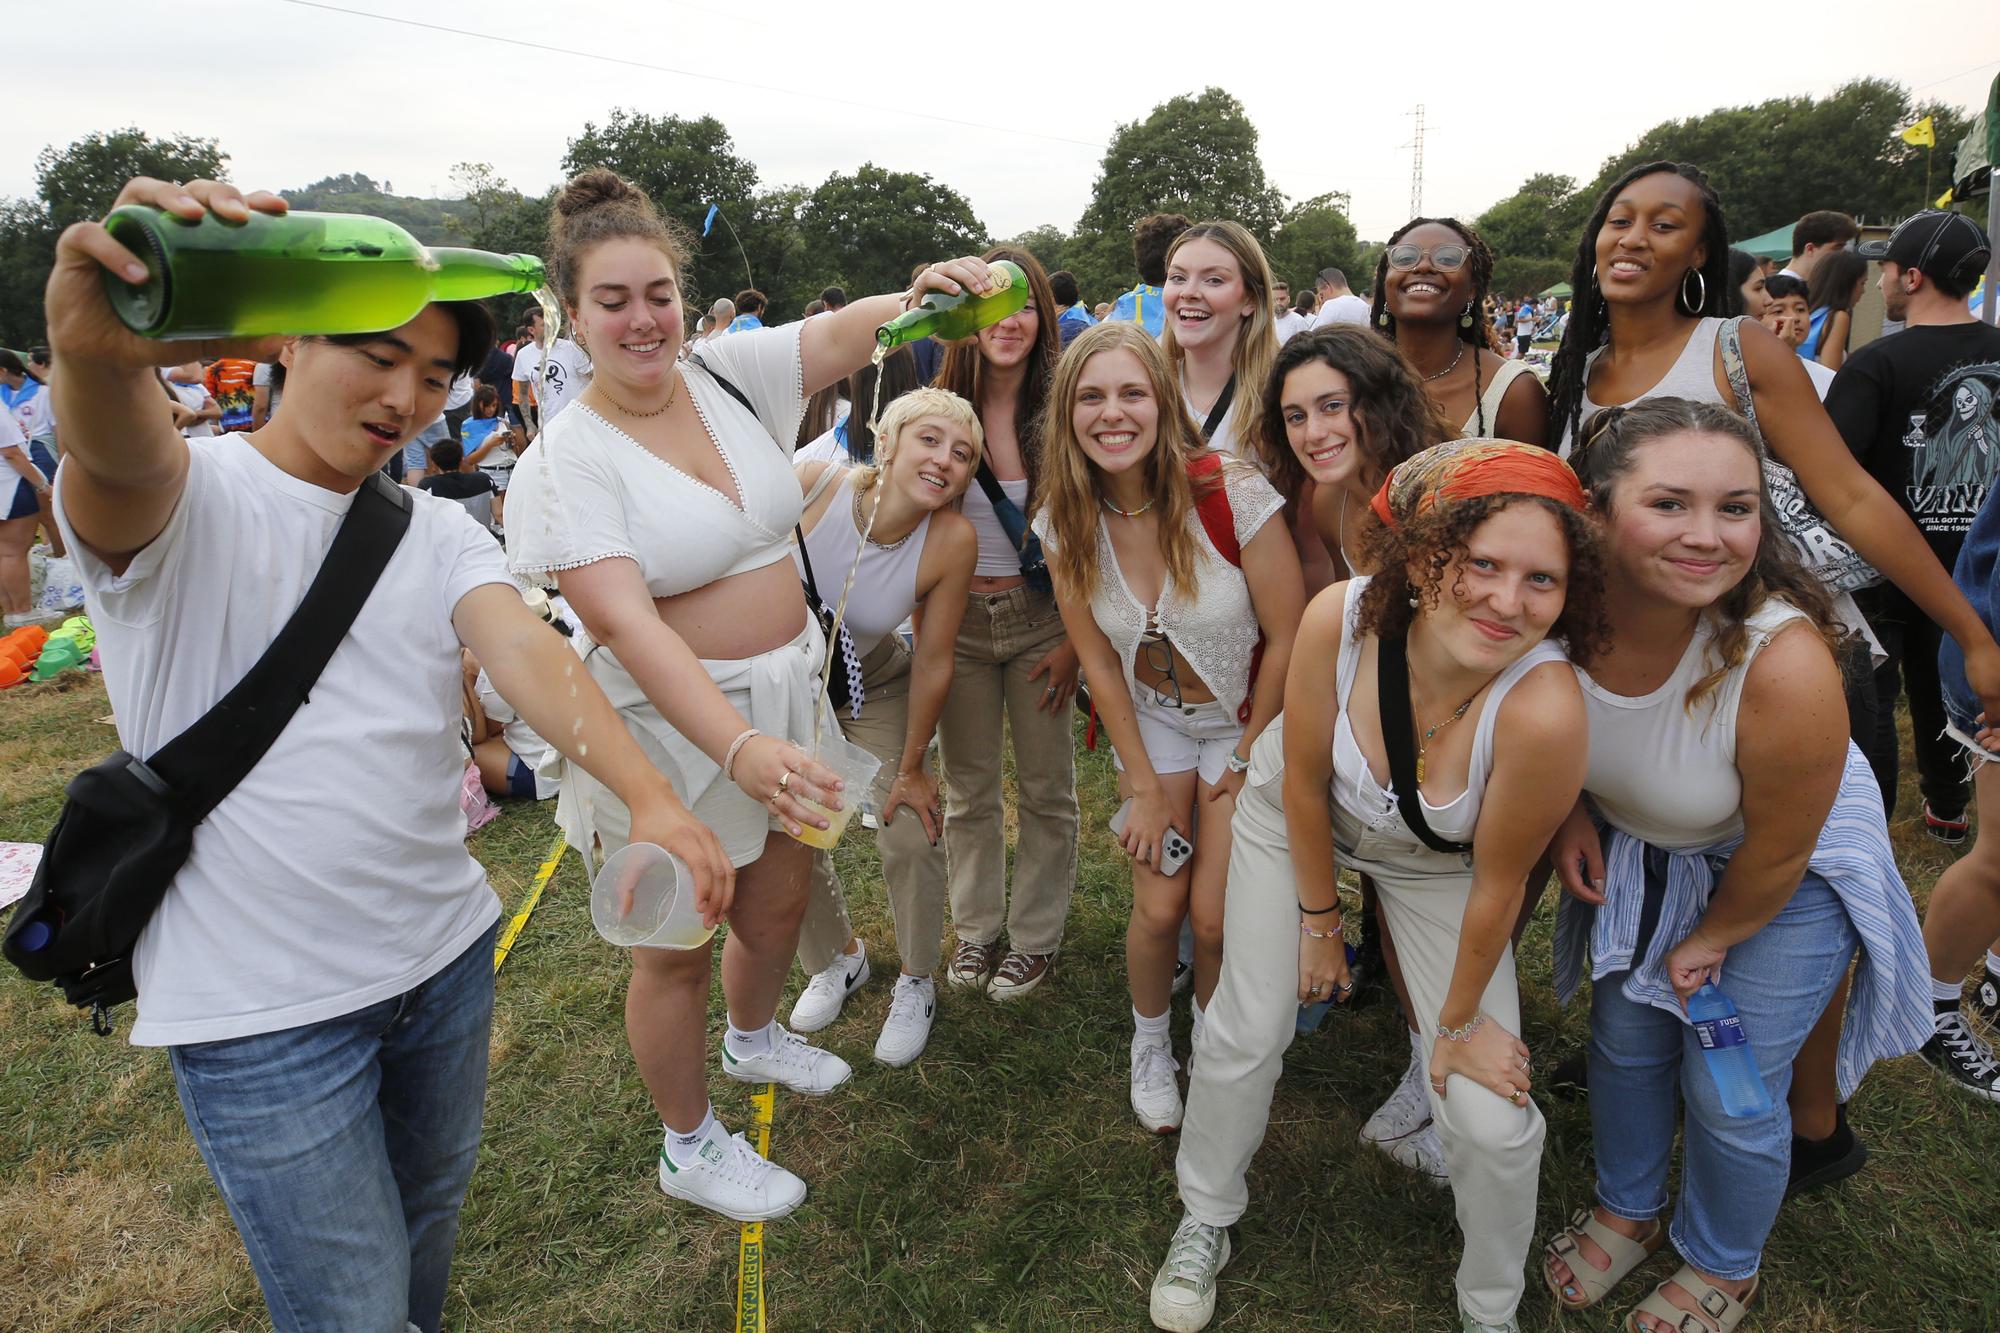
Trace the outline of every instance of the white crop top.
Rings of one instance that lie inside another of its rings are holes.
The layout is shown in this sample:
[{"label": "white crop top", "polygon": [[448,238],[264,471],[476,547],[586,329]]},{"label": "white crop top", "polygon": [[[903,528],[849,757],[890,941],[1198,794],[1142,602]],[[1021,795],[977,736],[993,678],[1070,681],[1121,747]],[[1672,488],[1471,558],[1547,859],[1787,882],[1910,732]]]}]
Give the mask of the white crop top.
[{"label": "white crop top", "polygon": [[[1092,616],[1119,653],[1129,689],[1137,699],[1141,693],[1134,672],[1139,643],[1150,628],[1163,632],[1232,716],[1240,709],[1249,689],[1249,665],[1260,633],[1245,574],[1216,551],[1197,513],[1191,510],[1187,520],[1198,544],[1194,588],[1183,591],[1169,582],[1155,607],[1145,607],[1131,591],[1118,564],[1101,514],[1096,532],[1099,575],[1091,604]],[[1254,466],[1227,458],[1222,476],[1240,549],[1283,507],[1283,498]],[[1045,512],[1036,516],[1035,529],[1046,550],[1053,550]]]},{"label": "white crop top", "polygon": [[[698,355],[708,368],[691,360],[681,365],[690,400],[734,481],[742,505],[651,452],[584,403],[552,420],[518,466],[510,489],[507,539],[510,564],[517,575],[542,576],[620,556],[636,561],[653,597],[671,597],[787,558],[803,504],[790,459],[803,407],[798,323],[704,343]],[[754,414],[718,383],[718,374],[736,386],[757,409]]]},{"label": "white crop top", "polygon": [[1579,668],[1589,726],[1589,772],[1586,789],[1600,813],[1617,828],[1659,849],[1672,851],[1711,846],[1742,833],[1741,780],[1736,765],[1736,722],[1745,678],[1756,655],[1778,631],[1804,613],[1774,598],[1748,617],[1749,640],[1744,658],[1692,713],[1685,705],[1687,690],[1719,664],[1713,659],[1714,624],[1705,615],[1670,678],[1645,696],[1629,697],[1608,692]]},{"label": "white crop top", "polygon": [[[1403,828],[1396,798],[1377,781],[1352,732],[1350,703],[1364,639],[1358,627],[1361,592],[1370,580],[1365,576],[1350,580],[1346,596],[1342,640],[1336,667],[1336,690],[1340,705],[1333,740],[1333,796],[1337,819],[1372,829]],[[1546,662],[1568,662],[1560,644],[1544,639],[1497,676],[1478,715],[1464,792],[1444,805],[1434,805],[1418,793],[1427,825],[1443,840],[1470,844],[1478,822],[1484,790],[1493,762],[1495,729],[1502,702],[1516,683],[1532,669]],[[1410,856],[1441,857],[1405,830]]]},{"label": "white crop top", "polygon": [[[977,577],[1001,578],[1020,575],[1022,571],[1018,551],[1008,536],[983,488],[975,481],[965,493],[962,511],[972,523],[977,539],[978,556],[974,572]],[[1028,501],[1029,484],[1026,478],[1008,480],[996,478],[1003,494],[1025,513]]]},{"label": "white crop top", "polygon": [[815,583],[828,609],[837,607],[850,570],[856,571],[843,622],[863,658],[909,618],[918,604],[917,579],[932,516],[926,513],[909,536],[889,547],[869,542],[864,550],[854,519],[853,470],[833,468],[841,476],[828,507],[804,537],[805,552],[810,556]]}]

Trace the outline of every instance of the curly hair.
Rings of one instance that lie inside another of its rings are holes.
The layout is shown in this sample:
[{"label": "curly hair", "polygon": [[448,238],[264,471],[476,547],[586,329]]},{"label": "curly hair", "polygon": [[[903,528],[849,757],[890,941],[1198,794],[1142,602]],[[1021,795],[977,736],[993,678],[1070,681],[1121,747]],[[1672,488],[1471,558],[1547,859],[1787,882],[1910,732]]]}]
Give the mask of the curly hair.
[{"label": "curly hair", "polygon": [[1793,546],[1777,521],[1763,473],[1767,455],[1756,427],[1728,407],[1666,396],[1601,411],[1592,416],[1570,461],[1592,499],[1593,508],[1603,522],[1614,515],[1613,495],[1618,481],[1634,468],[1637,454],[1648,444],[1666,436],[1687,433],[1724,436],[1741,446],[1758,465],[1760,531],[1755,556],[1743,578],[1707,609],[1717,628],[1712,650],[1719,663],[1690,687],[1684,706],[1690,712],[1718,689],[1730,672],[1742,663],[1748,650],[1747,619],[1768,601],[1777,599],[1805,613],[1837,658],[1847,631],[1835,617],[1830,596],[1821,582],[1801,564]]},{"label": "curly hair", "polygon": [[[1378,572],[1363,590],[1356,617],[1363,632],[1387,637],[1405,633],[1420,614],[1441,604],[1448,578],[1455,601],[1463,596],[1463,566],[1472,536],[1488,518],[1518,503],[1537,506],[1554,517],[1566,548],[1568,567],[1563,609],[1548,634],[1562,643],[1571,662],[1585,667],[1601,653],[1610,640],[1599,532],[1589,516],[1552,498],[1522,493],[1501,493],[1437,505],[1407,523],[1390,528],[1371,515],[1363,532],[1369,558]],[[1422,572],[1413,585],[1407,571],[1414,566]]]},{"label": "curly hair", "polygon": [[1221,472],[1199,483],[1188,477],[1188,463],[1210,451],[1187,410],[1161,344],[1135,323],[1123,321],[1096,325],[1077,335],[1058,363],[1044,435],[1044,486],[1031,505],[1031,512],[1045,513],[1052,541],[1046,557],[1057,589],[1068,599],[1087,603],[1094,594],[1100,573],[1097,535],[1101,519],[1099,472],[1084,451],[1073,424],[1076,399],[1086,363],[1101,352],[1122,348],[1138,357],[1159,413],[1154,447],[1142,464],[1149,496],[1157,506],[1157,529],[1161,554],[1172,586],[1184,591],[1195,587],[1197,560],[1206,558],[1188,523],[1200,499],[1221,483]]},{"label": "curly hair", "polygon": [[1282,399],[1287,375],[1302,366],[1317,361],[1339,372],[1347,379],[1351,396],[1350,409],[1360,427],[1363,479],[1372,490],[1397,464],[1428,447],[1458,436],[1400,350],[1360,327],[1337,325],[1296,335],[1281,348],[1265,382],[1257,428],[1246,449],[1288,503],[1296,503],[1307,474],[1287,439]]}]

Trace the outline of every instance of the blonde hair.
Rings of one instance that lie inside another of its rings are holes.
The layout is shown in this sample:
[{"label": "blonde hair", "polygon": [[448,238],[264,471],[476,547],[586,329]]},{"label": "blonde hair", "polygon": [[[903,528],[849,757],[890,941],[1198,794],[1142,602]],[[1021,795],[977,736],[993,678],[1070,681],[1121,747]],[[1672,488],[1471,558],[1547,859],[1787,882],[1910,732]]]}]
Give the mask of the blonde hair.
[{"label": "blonde hair", "polygon": [[[927,386],[912,390],[897,397],[883,410],[873,429],[877,443],[875,464],[856,467],[853,484],[856,494],[864,493],[877,483],[893,462],[905,427],[924,416],[942,417],[966,429],[970,436],[973,450],[973,469],[977,468],[983,455],[984,440],[982,426],[971,403],[957,394],[941,388]],[[859,412],[863,409],[857,401],[849,411]]]},{"label": "blonde hair", "polygon": [[[1252,403],[1263,393],[1279,348],[1274,319],[1270,306],[1272,275],[1261,245],[1247,229],[1232,221],[1202,221],[1181,234],[1167,254],[1169,270],[1178,251],[1195,240],[1209,240],[1224,247],[1236,262],[1252,308],[1237,329],[1231,360],[1238,401]],[[1166,319],[1160,339],[1176,376],[1186,355],[1177,342],[1172,318]],[[1237,419],[1248,420],[1247,412]]]},{"label": "blonde hair", "polygon": [[1148,493],[1157,508],[1159,544],[1172,587],[1186,592],[1195,586],[1195,560],[1205,557],[1187,522],[1200,496],[1221,483],[1220,472],[1198,486],[1187,474],[1190,461],[1210,452],[1186,409],[1173,371],[1160,344],[1134,322],[1107,322],[1082,331],[1065,352],[1057,366],[1044,427],[1042,488],[1034,502],[1035,510],[1046,513],[1054,547],[1047,560],[1058,591],[1072,600],[1086,603],[1094,594],[1099,573],[1097,534],[1102,503],[1097,470],[1084,451],[1074,425],[1075,403],[1085,364],[1099,353],[1123,348],[1138,357],[1159,409],[1155,447],[1143,463]]}]

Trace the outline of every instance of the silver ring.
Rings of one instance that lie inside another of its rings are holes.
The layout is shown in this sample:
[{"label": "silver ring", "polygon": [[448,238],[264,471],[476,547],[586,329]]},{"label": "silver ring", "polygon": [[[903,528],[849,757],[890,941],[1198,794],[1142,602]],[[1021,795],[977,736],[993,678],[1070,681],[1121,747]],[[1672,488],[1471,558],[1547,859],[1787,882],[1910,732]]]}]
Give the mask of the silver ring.
[{"label": "silver ring", "polygon": [[1354,990],[1354,984],[1351,980],[1340,984],[1338,989],[1344,993]]},{"label": "silver ring", "polygon": [[1524,1058],[1518,1061],[1518,1067],[1523,1071],[1527,1071],[1530,1067],[1530,1061]]},{"label": "silver ring", "polygon": [[1318,985],[1309,986],[1309,995],[1316,995],[1320,994],[1322,988]]}]

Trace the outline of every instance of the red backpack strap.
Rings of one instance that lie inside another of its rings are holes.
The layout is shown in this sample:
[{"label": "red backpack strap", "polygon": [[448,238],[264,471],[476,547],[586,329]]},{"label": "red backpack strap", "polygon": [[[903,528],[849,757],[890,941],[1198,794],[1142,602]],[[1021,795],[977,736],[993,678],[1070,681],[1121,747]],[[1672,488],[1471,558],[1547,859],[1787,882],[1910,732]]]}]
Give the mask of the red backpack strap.
[{"label": "red backpack strap", "polygon": [[1188,463],[1188,474],[1198,493],[1196,509],[1206,534],[1219,553],[1232,565],[1241,568],[1241,551],[1226,490],[1221,480],[1223,464],[1221,454],[1210,451],[1197,456]]}]

